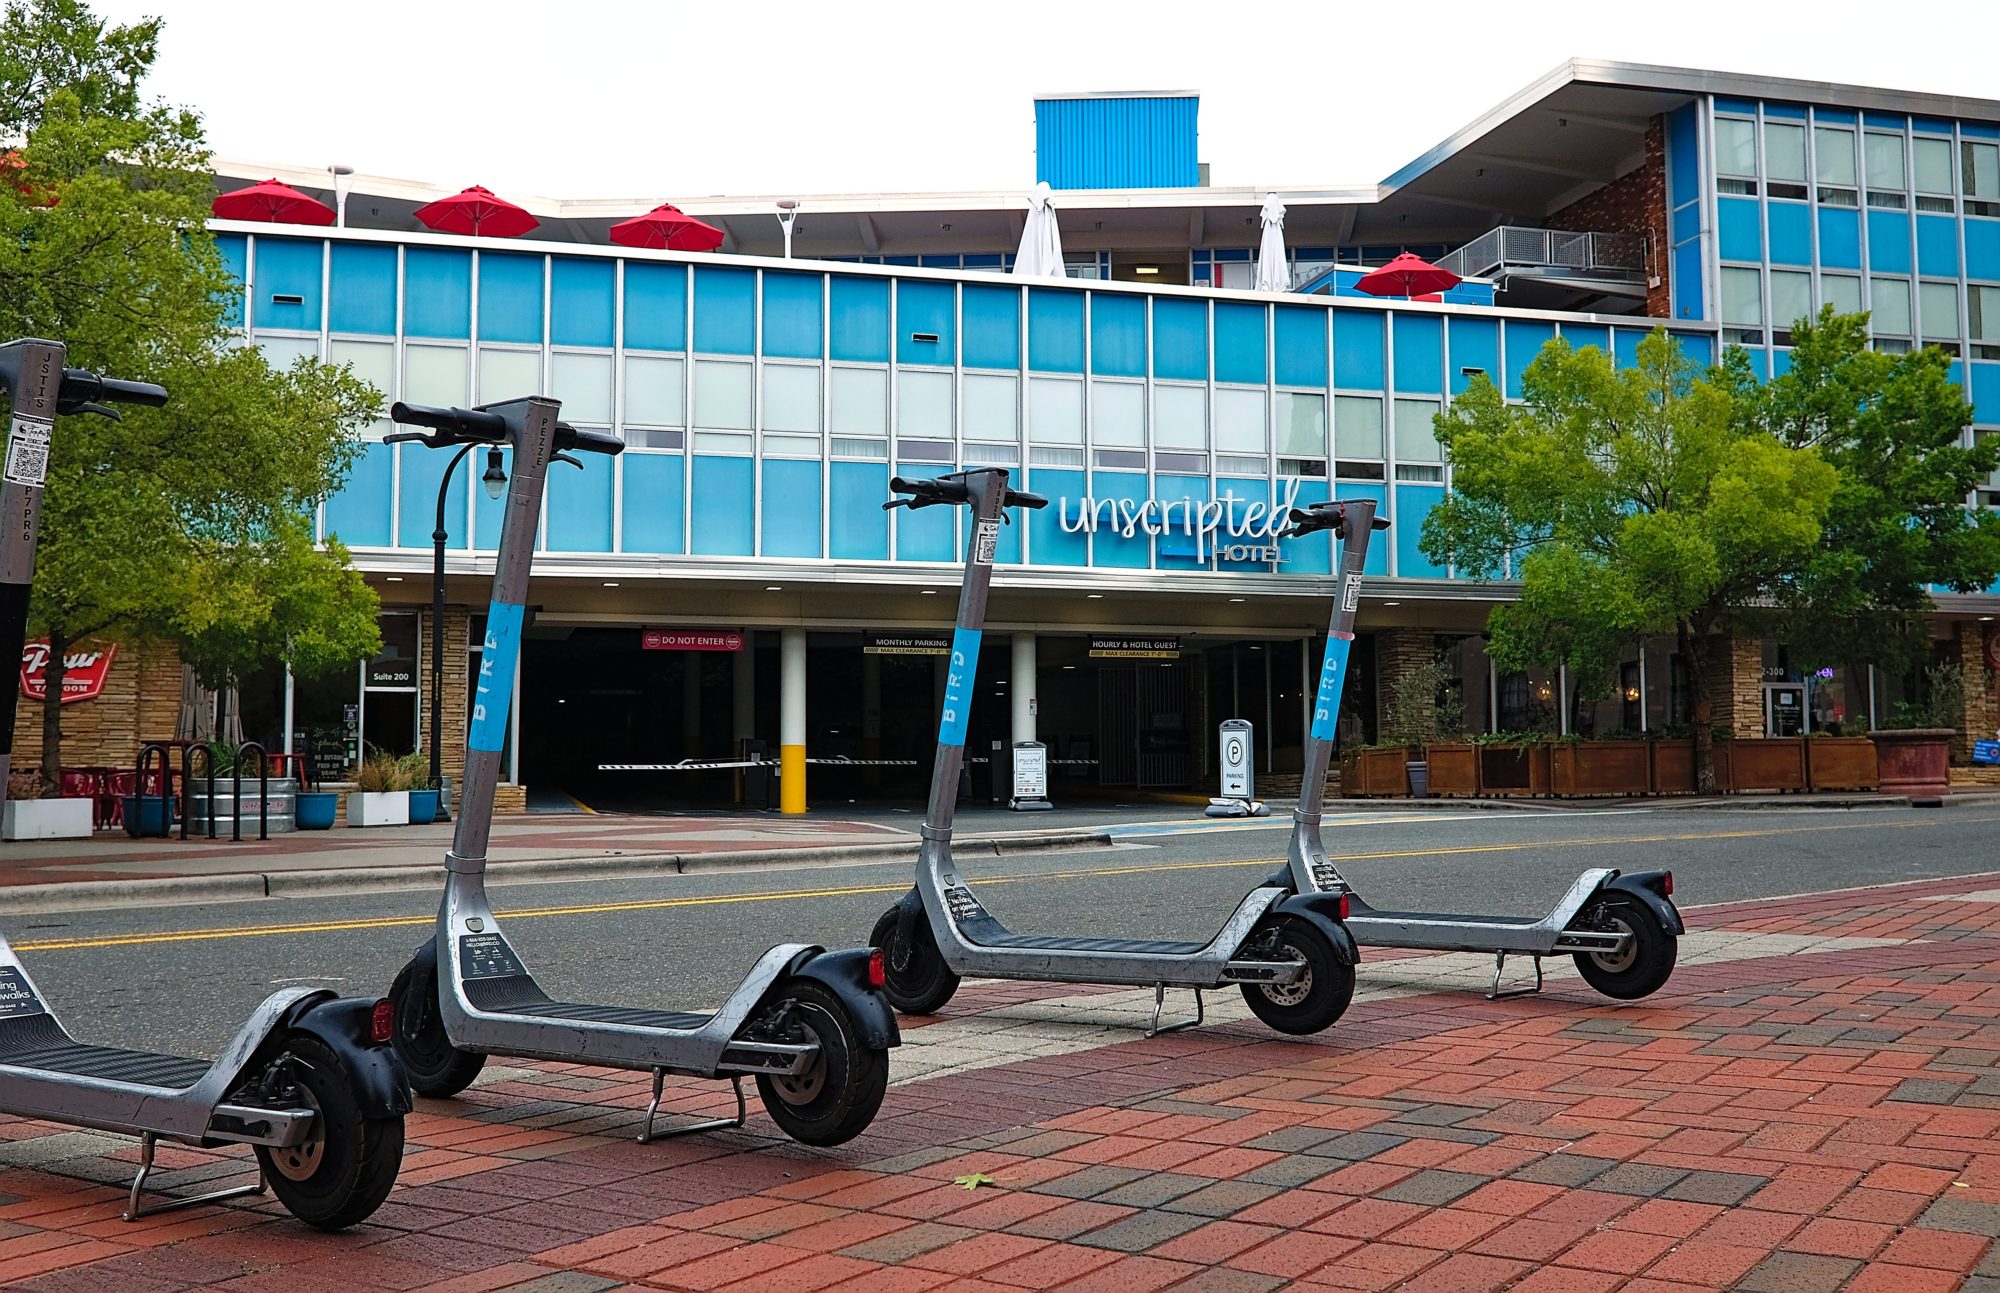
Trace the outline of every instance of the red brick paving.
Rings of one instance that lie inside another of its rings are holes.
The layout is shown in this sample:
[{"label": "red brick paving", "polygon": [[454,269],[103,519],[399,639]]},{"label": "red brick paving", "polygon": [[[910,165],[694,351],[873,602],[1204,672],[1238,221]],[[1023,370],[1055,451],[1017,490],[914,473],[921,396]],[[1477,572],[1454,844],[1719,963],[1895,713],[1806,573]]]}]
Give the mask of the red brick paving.
[{"label": "red brick paving", "polygon": [[[644,1079],[573,1065],[541,1065],[413,1117],[402,1185],[373,1221],[341,1237],[305,1232],[268,1201],[121,1223],[119,1188],[91,1183],[129,1167],[130,1147],[37,1168],[0,1166],[0,1281],[21,1289],[169,1293],[193,1290],[502,1289],[573,1272],[567,1291],[611,1286],[764,1292],[1050,1289],[1260,1293],[1275,1287],[1624,1293],[1724,1288],[1904,1293],[2000,1286],[2000,904],[1922,900],[1993,883],[1960,879],[1695,912],[1697,929],[1908,939],[1883,947],[1685,965],[1658,997],[1620,1009],[1563,980],[1542,997],[1493,1003],[1459,991],[1360,1004],[1326,1036],[1302,1044],[1239,1023],[898,1086],[870,1132],[838,1151],[801,1150],[758,1121],[743,1132],[639,1147],[626,1138],[644,1097]],[[1023,985],[967,985],[957,1013],[993,1011],[1035,998]],[[0,1164],[64,1129],[13,1120],[0,1125]],[[677,1113],[720,1109],[721,1090],[692,1082],[669,1089]],[[194,1185],[222,1155],[176,1149],[162,1163]],[[950,1178],[977,1170],[998,1184],[968,1192]]]}]

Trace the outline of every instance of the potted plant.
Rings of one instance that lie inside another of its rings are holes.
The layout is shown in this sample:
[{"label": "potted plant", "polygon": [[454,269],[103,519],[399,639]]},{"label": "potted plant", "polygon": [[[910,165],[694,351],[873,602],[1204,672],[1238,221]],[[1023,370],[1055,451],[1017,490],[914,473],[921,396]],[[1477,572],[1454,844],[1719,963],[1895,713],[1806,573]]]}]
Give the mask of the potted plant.
[{"label": "potted plant", "polygon": [[1412,668],[1396,680],[1384,708],[1383,728],[1416,748],[1405,754],[1405,776],[1411,795],[1421,797],[1431,794],[1472,794],[1476,789],[1469,746],[1451,741],[1464,733],[1463,704],[1454,690],[1455,674],[1447,658],[1435,656]]},{"label": "potted plant", "polygon": [[1813,790],[1874,790],[1879,784],[1877,747],[1865,734],[1866,723],[1858,723],[1859,731],[1849,728],[1814,733],[1807,741],[1807,769],[1809,788]]},{"label": "potted plant", "polygon": [[4,810],[0,810],[0,840],[56,839],[88,839],[94,832],[94,800],[87,797],[45,797],[39,771],[12,772],[8,778]]},{"label": "potted plant", "polygon": [[357,772],[355,790],[347,795],[347,820],[349,825],[358,827],[409,824],[411,820],[408,787],[399,758],[375,747],[371,750]]},{"label": "potted plant", "polygon": [[409,794],[409,823],[414,824],[432,824],[439,816],[441,791],[430,783],[428,755],[418,750],[399,759],[399,770]]},{"label": "potted plant", "polygon": [[1964,711],[1964,678],[1961,666],[1948,662],[1931,666],[1925,672],[1922,700],[1899,702],[1888,727],[1867,733],[1877,750],[1880,789],[1887,794],[1906,795],[1918,806],[1941,806],[1948,791],[1950,743],[1956,734],[1955,719]]}]

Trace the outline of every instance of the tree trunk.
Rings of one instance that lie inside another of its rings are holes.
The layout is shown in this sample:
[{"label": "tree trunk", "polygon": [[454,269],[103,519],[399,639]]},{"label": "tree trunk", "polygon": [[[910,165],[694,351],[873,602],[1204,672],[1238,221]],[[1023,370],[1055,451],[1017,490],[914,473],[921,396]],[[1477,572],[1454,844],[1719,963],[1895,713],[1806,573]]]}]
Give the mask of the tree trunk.
[{"label": "tree trunk", "polygon": [[1691,696],[1691,719],[1693,731],[1693,769],[1697,794],[1709,795],[1717,792],[1713,755],[1713,709],[1708,687],[1709,667],[1709,646],[1706,631],[1695,632],[1683,623],[1677,632],[1681,656],[1686,665]]},{"label": "tree trunk", "polygon": [[43,723],[42,798],[60,797],[61,790],[61,707],[68,641],[60,632],[52,628],[49,633],[49,651],[44,667],[45,694],[42,710]]}]

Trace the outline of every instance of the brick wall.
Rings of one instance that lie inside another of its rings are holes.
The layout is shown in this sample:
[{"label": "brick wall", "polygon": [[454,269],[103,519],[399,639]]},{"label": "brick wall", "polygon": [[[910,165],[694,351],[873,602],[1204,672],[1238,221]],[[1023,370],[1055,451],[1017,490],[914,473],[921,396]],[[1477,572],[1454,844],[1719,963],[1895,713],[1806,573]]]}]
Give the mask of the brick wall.
[{"label": "brick wall", "polygon": [[1710,646],[1711,672],[1708,686],[1712,725],[1727,727],[1737,738],[1754,738],[1764,736],[1762,676],[1763,652],[1761,639],[1739,637],[1719,637],[1712,640]]},{"label": "brick wall", "polygon": [[1996,687],[2000,687],[2000,676],[1987,668],[1985,657],[1986,637],[1993,632],[1992,626],[1963,621],[1957,624],[1953,641],[1955,659],[1964,671],[1965,709],[1954,723],[1958,733],[1953,738],[1951,756],[1954,763],[1968,763],[1971,755],[1970,742],[1975,739],[1993,739],[2000,724],[2000,695],[1996,695]]},{"label": "brick wall", "polygon": [[[444,617],[443,690],[441,717],[441,770],[456,783],[463,777],[468,723],[469,675],[468,635],[474,614],[484,614],[485,607],[447,606]],[[431,640],[431,612],[427,606],[420,612],[419,748],[428,752],[430,736],[431,668],[429,656]],[[502,785],[496,789],[495,812],[503,815],[526,812],[526,787]]]},{"label": "brick wall", "polygon": [[1430,661],[1436,651],[1436,635],[1428,629],[1393,629],[1377,633],[1375,643],[1377,666],[1377,712],[1381,717],[1380,741],[1387,742],[1408,739],[1410,734],[1391,729],[1392,699],[1396,683],[1414,669]]},{"label": "brick wall", "polygon": [[[143,646],[120,644],[111,664],[103,691],[92,699],[72,702],[61,707],[62,759],[65,766],[132,766],[142,742],[173,738],[180,713],[182,667],[176,651],[167,645]],[[16,714],[12,766],[19,771],[39,767],[43,752],[43,704],[21,695]],[[91,648],[72,646],[70,654]],[[10,685],[18,686],[18,673]]]},{"label": "brick wall", "polygon": [[1544,224],[1550,229],[1570,231],[1630,232],[1647,237],[1649,273],[1657,276],[1658,286],[1649,286],[1644,314],[1660,318],[1671,317],[1668,254],[1671,244],[1667,226],[1666,175],[1663,117],[1655,116],[1649,122],[1645,137],[1645,160],[1638,168],[1549,216]]}]

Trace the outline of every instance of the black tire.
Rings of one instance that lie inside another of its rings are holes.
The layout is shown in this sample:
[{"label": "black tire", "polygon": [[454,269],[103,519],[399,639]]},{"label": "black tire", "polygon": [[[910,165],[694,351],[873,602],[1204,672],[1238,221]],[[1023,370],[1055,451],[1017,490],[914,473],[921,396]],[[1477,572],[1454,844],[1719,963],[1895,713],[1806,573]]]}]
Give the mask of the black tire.
[{"label": "black tire", "polygon": [[316,1113],[310,1139],[300,1146],[283,1149],[255,1147],[264,1175],[277,1198],[296,1218],[326,1232],[345,1230],[370,1216],[388,1196],[400,1169],[404,1143],[403,1118],[367,1118],[361,1113],[352,1077],[337,1055],[315,1037],[295,1033],[284,1040],[282,1053],[301,1097]]},{"label": "black tire", "polygon": [[1652,910],[1640,902],[1617,898],[1600,899],[1581,914],[1575,924],[1581,928],[1631,933],[1632,939],[1625,952],[1616,956],[1589,951],[1572,954],[1581,977],[1593,988],[1612,999],[1629,1001],[1644,998],[1664,986],[1676,965],[1678,939],[1668,932]]},{"label": "black tire", "polygon": [[1252,1013],[1274,1030],[1291,1035],[1308,1035],[1320,1032],[1338,1020],[1350,1004],[1355,986],[1355,968],[1341,963],[1330,940],[1308,921],[1284,916],[1275,923],[1275,948],[1282,956],[1303,958],[1307,968],[1300,982],[1288,985],[1242,984],[1240,989]]},{"label": "black tire", "polygon": [[389,993],[394,1013],[393,1049],[406,1071],[413,1092],[432,1098],[450,1098],[467,1088],[483,1069],[486,1056],[453,1047],[446,1033],[438,1005],[438,984],[435,962],[414,960],[400,971]]},{"label": "black tire", "polygon": [[813,1033],[819,1044],[819,1055],[809,1071],[794,1078],[757,1076],[758,1093],[768,1113],[785,1133],[802,1144],[824,1147],[845,1143],[866,1128],[879,1110],[886,1090],[888,1074],[887,1051],[865,1047],[853,1018],[840,998],[822,985],[806,980],[795,980],[780,987],[770,1002],[775,1009],[789,1002],[799,1023]]},{"label": "black tire", "polygon": [[876,924],[870,936],[870,946],[884,950],[886,966],[885,996],[896,1010],[907,1015],[932,1015],[944,1006],[956,992],[961,980],[947,965],[937,945],[926,914],[920,912],[912,923],[913,944],[903,969],[897,970],[898,949],[893,945],[900,925],[900,907],[892,907]]}]

